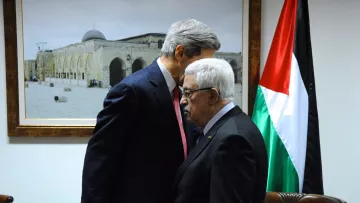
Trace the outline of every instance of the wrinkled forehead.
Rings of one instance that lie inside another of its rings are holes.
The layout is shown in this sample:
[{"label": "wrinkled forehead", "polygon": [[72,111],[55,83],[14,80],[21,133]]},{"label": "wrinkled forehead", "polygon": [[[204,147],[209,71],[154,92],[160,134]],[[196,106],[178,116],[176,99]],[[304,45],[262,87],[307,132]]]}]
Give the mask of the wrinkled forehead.
[{"label": "wrinkled forehead", "polygon": [[195,79],[195,75],[191,75],[193,74],[189,75],[185,75],[184,80],[183,86],[182,86],[184,90],[189,89],[193,89],[198,87],[198,86]]}]

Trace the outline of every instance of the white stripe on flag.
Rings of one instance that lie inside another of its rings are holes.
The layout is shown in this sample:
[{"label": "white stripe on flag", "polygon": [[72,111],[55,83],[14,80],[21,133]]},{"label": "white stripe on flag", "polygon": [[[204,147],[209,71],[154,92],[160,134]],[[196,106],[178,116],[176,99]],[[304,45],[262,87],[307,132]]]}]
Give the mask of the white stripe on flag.
[{"label": "white stripe on flag", "polygon": [[268,107],[269,113],[275,128],[280,138],[284,144],[299,176],[299,191],[302,191],[304,175],[306,152],[308,117],[308,95],[303,82],[297,60],[294,54],[292,54],[292,58],[290,78],[289,95],[286,95],[282,93],[275,92],[266,88],[262,87],[265,99]]}]

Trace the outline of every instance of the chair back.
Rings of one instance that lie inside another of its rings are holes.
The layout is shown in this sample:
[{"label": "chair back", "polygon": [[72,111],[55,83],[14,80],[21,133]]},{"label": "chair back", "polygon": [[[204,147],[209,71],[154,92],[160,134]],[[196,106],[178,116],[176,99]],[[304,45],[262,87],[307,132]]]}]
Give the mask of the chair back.
[{"label": "chair back", "polygon": [[4,195],[0,195],[0,203],[13,203],[14,199],[12,196]]},{"label": "chair back", "polygon": [[309,194],[295,193],[275,192],[267,192],[265,200],[265,203],[346,203],[346,202],[340,199],[334,197],[323,195]]}]

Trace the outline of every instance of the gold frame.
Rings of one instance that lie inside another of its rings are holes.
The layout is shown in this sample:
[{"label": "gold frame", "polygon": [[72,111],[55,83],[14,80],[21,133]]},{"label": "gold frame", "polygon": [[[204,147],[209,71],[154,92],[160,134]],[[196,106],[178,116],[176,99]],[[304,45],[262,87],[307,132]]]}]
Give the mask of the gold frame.
[{"label": "gold frame", "polygon": [[[20,125],[19,108],[19,94],[18,71],[18,60],[17,37],[16,10],[16,0],[3,0],[5,48],[6,76],[7,115],[8,132],[8,136],[30,136],[57,137],[61,136],[80,137],[92,135],[93,126],[41,126]],[[256,90],[259,82],[260,72],[260,50],[261,28],[261,0],[249,0],[249,13],[248,48],[248,114],[251,116],[256,95]]]}]

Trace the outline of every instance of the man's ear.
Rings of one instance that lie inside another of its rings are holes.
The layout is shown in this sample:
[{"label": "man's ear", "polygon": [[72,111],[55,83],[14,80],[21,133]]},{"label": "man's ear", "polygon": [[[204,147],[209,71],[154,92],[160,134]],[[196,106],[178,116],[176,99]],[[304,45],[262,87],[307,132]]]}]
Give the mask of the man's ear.
[{"label": "man's ear", "polygon": [[177,61],[181,61],[184,56],[184,47],[181,45],[177,45],[176,49],[175,47],[175,52],[174,54],[175,58]]},{"label": "man's ear", "polygon": [[209,98],[210,96],[209,102],[210,100],[210,104],[214,105],[215,104],[220,100],[220,95],[219,91],[215,88],[213,88],[208,91],[210,91],[210,95]]}]

